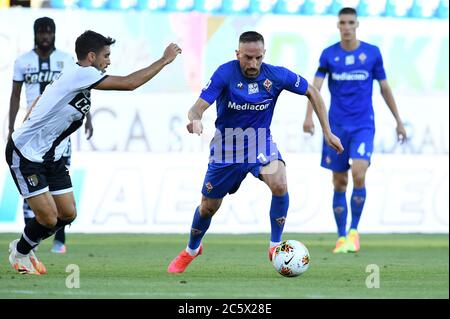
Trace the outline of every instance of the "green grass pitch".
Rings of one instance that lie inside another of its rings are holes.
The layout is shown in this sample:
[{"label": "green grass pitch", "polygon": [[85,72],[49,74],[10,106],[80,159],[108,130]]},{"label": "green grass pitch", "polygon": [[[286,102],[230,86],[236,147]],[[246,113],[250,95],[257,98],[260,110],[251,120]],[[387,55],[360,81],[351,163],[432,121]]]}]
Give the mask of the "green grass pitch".
[{"label": "green grass pitch", "polygon": [[[268,234],[229,235],[207,234],[204,240],[204,252],[190,266],[184,274],[166,274],[168,264],[186,245],[187,235],[171,234],[76,234],[68,233],[67,238],[68,254],[58,255],[49,252],[51,240],[43,241],[36,254],[47,267],[48,274],[42,276],[20,275],[11,268],[8,261],[8,243],[19,236],[15,234],[0,234],[0,298],[90,298],[208,299],[231,298],[247,299],[348,298],[449,298],[449,234],[361,234],[361,248],[360,253],[335,255],[331,253],[335,239],[335,234],[302,234],[286,233],[283,238],[301,240],[310,250],[311,262],[309,270],[300,277],[284,278],[275,271],[267,257]],[[67,265],[76,264],[80,272],[80,288],[66,288],[66,278],[73,272],[66,272]],[[372,273],[366,272],[368,265],[378,265],[380,288],[367,288],[366,279]]]}]

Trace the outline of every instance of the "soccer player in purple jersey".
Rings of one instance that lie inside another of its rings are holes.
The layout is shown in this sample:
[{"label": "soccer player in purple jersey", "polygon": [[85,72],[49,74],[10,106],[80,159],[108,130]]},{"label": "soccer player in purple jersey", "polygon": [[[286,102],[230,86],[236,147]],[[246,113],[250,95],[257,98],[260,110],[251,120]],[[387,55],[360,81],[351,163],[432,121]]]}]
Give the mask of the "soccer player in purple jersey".
[{"label": "soccer player in purple jersey", "polygon": [[[359,235],[357,229],[366,198],[365,177],[370,161],[373,150],[375,128],[372,101],[372,94],[373,80],[378,80],[383,98],[391,111],[397,123],[397,135],[400,142],[406,141],[406,132],[401,120],[391,89],[387,81],[382,58],[379,48],[356,38],[356,30],[359,24],[356,10],[352,8],[342,8],[338,15],[338,28],[340,32],[341,41],[325,49],[320,58],[320,64],[312,83],[319,91],[328,73],[328,85],[331,95],[331,103],[329,113],[329,118],[331,129],[340,138],[345,149],[343,153],[338,155],[324,143],[321,163],[322,167],[332,170],[334,190],[333,203],[333,209],[338,231],[338,238],[333,253],[356,252],[360,250]],[[346,192],[348,181],[348,171],[351,167],[354,187],[351,197],[351,224],[347,234],[347,209]],[[303,127],[303,131],[314,135],[314,124],[312,118],[312,107],[309,102]]]},{"label": "soccer player in purple jersey", "polygon": [[216,132],[211,144],[210,160],[203,185],[201,204],[195,209],[188,245],[169,265],[167,271],[171,273],[183,273],[193,259],[203,252],[202,239],[209,227],[212,217],[218,210],[224,197],[237,191],[241,183],[249,172],[267,184],[273,194],[270,211],[271,231],[269,250],[269,259],[271,259],[274,248],[280,243],[289,204],[289,199],[284,162],[271,137],[270,126],[277,98],[284,89],[308,97],[320,121],[326,142],[338,153],[344,151],[339,139],[331,133],[327,119],[325,106],[319,92],[302,77],[285,68],[262,63],[265,53],[264,37],[256,32],[250,31],[242,34],[239,39],[239,48],[236,52],[237,59],[224,64],[217,69],[188,114],[189,122],[187,126],[189,132],[200,135],[203,129],[201,120],[203,114],[210,105],[216,102],[217,107]]}]

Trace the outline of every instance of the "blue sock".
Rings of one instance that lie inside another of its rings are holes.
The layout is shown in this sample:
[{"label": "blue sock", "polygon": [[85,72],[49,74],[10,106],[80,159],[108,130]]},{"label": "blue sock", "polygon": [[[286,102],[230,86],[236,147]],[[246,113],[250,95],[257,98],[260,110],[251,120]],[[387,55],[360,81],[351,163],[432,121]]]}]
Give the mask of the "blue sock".
[{"label": "blue sock", "polygon": [[211,222],[212,217],[206,218],[202,218],[200,215],[199,211],[199,207],[197,207],[194,216],[191,228],[190,236],[189,240],[188,247],[193,250],[197,249],[200,245],[201,241],[209,227]]},{"label": "blue sock", "polygon": [[273,195],[272,198],[270,210],[271,232],[271,242],[281,242],[282,235],[285,222],[289,205],[289,195],[287,192],[284,196],[277,196]]},{"label": "blue sock", "polygon": [[353,191],[351,198],[351,215],[352,213],[351,229],[357,229],[358,225],[366,199],[366,187],[359,189],[354,188]]},{"label": "blue sock", "polygon": [[346,192],[339,192],[335,191],[334,193],[333,200],[333,209],[334,215],[338,230],[338,233],[339,237],[346,236],[347,211]]}]

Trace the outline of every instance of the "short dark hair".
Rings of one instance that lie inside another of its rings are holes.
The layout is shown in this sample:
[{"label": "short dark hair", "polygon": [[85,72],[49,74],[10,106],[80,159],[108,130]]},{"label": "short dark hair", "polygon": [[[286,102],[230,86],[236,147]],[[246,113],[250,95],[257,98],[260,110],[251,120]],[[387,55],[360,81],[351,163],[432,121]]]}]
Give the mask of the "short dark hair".
[{"label": "short dark hair", "polygon": [[39,31],[43,30],[44,31],[50,31],[53,33],[55,33],[56,29],[56,27],[53,19],[52,19],[48,17],[42,17],[35,20],[33,28],[34,30],[34,34],[35,34]]},{"label": "short dark hair", "polygon": [[349,14],[357,16],[357,11],[353,8],[349,7],[345,7],[343,8],[339,11],[338,16],[345,14]]},{"label": "short dark hair", "polygon": [[257,42],[260,41],[264,44],[264,37],[260,34],[258,32],[252,31],[248,31],[243,33],[242,33],[239,38],[239,43]]},{"label": "short dark hair", "polygon": [[86,31],[78,37],[75,43],[75,50],[78,60],[82,60],[85,59],[89,52],[98,53],[104,46],[108,46],[114,44],[115,40],[110,37],[106,37],[100,34],[90,30]]}]

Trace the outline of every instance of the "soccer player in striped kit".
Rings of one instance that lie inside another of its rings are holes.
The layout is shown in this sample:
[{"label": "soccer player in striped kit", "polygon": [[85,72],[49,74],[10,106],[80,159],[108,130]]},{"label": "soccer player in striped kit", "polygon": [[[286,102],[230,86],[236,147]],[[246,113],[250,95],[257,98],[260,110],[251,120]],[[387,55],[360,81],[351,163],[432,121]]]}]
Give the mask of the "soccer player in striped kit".
[{"label": "soccer player in striped kit", "polygon": [[181,49],[174,42],[167,46],[161,58],[144,68],[125,76],[111,76],[104,74],[110,63],[111,46],[116,40],[93,31],[89,30],[79,36],[74,44],[78,61],[70,67],[66,67],[59,77],[49,84],[32,108],[23,124],[13,132],[7,144],[5,153],[10,172],[21,195],[27,200],[35,215],[26,225],[20,238],[9,243],[9,261],[12,267],[20,273],[41,275],[47,272],[46,267],[37,258],[33,250],[44,240],[66,225],[70,225],[77,215],[71,179],[63,157],[70,135],[80,128],[91,107],[91,89],[131,91],[148,82],[181,53]]},{"label": "soccer player in striped kit", "polygon": [[[34,39],[35,45],[33,49],[18,57],[15,62],[14,67],[13,84],[10,102],[9,119],[9,127],[8,140],[14,130],[15,121],[20,105],[20,97],[23,84],[25,85],[27,112],[31,107],[32,103],[41,95],[48,84],[58,77],[64,67],[75,63],[71,54],[61,51],[55,47],[55,37],[56,27],[53,19],[46,17],[41,17],[34,21]],[[55,253],[66,253],[66,241],[65,228],[63,227],[55,233],[53,244],[51,251]],[[25,199],[23,205],[23,209],[25,224],[34,217],[34,213]],[[88,139],[92,136],[93,130],[90,112],[86,116],[85,131]],[[66,165],[69,169],[71,158],[71,144],[69,139],[67,148],[62,156]]]}]

